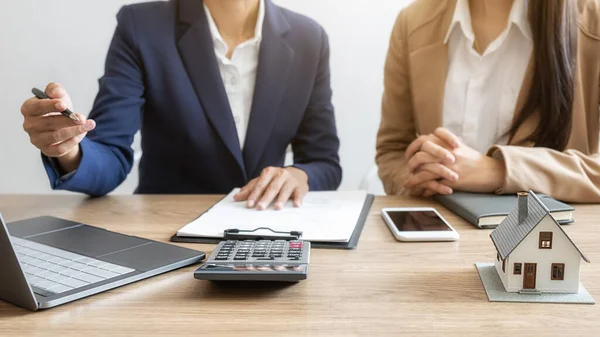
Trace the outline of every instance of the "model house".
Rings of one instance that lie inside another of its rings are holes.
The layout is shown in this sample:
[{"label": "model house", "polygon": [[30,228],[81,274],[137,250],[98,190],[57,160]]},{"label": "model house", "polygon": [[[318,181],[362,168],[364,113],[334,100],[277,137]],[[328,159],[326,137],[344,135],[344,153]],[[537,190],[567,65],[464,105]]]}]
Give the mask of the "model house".
[{"label": "model house", "polygon": [[582,259],[589,263],[588,260],[554,219],[547,208],[533,192],[518,194],[518,207],[490,234],[497,251],[495,266],[499,276],[507,292],[534,293],[578,293],[580,281],[580,265]]}]

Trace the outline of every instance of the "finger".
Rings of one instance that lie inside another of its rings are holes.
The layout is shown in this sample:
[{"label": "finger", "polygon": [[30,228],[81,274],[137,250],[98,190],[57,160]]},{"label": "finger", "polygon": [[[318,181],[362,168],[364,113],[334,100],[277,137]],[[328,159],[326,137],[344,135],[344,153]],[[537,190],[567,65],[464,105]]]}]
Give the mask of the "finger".
[{"label": "finger", "polygon": [[89,131],[84,128],[84,124],[79,126],[74,126],[55,131],[46,132],[33,135],[32,137],[32,141],[36,146],[41,147],[48,147],[52,145],[59,144],[68,140],[72,138],[88,132]]},{"label": "finger", "polygon": [[459,179],[459,175],[457,173],[446,166],[438,163],[429,163],[421,166],[420,170],[429,172],[434,174],[451,182],[455,182]]},{"label": "finger", "polygon": [[276,201],[275,204],[275,208],[276,210],[280,210],[284,208],[286,203],[290,198],[297,187],[292,181],[288,180],[283,186],[280,191]]},{"label": "finger", "polygon": [[426,189],[422,196],[425,198],[430,198],[438,194],[435,191],[427,189],[427,191]]},{"label": "finger", "polygon": [[51,157],[58,158],[63,156],[67,154],[80,144],[81,140],[82,141],[86,134],[82,134],[67,140],[59,144],[53,145],[42,151],[46,156]]},{"label": "finger", "polygon": [[66,95],[66,91],[63,86],[58,83],[54,82],[51,82],[46,86],[45,91],[46,95],[50,98],[57,99],[62,98]]},{"label": "finger", "polygon": [[432,141],[425,141],[421,147],[421,152],[426,152],[430,154],[439,159],[442,163],[453,164],[455,161],[455,156],[449,151],[441,146],[437,144]]},{"label": "finger", "polygon": [[284,173],[280,174],[275,178],[274,178],[266,189],[263,195],[258,203],[257,208],[259,210],[263,210],[267,209],[272,202],[273,202],[280,192],[283,187],[291,178],[289,175],[285,174],[285,171],[280,171]]},{"label": "finger", "polygon": [[421,136],[416,139],[416,140],[412,142],[406,150],[405,153],[405,158],[409,159],[413,157],[418,151],[420,151],[422,144],[427,140],[427,136]]},{"label": "finger", "polygon": [[59,109],[66,106],[64,101],[60,99],[40,99],[33,97],[24,102],[21,108],[21,113],[26,117],[36,117],[45,115],[49,113],[56,112],[64,111],[66,109]]},{"label": "finger", "polygon": [[443,180],[439,180],[439,183],[443,185],[445,185],[451,188],[452,188],[452,187],[455,182],[445,179],[441,179]]},{"label": "finger", "polygon": [[409,189],[410,195],[410,196],[415,197],[422,197],[425,191],[423,189],[411,188],[413,189]]},{"label": "finger", "polygon": [[442,140],[453,148],[457,148],[460,147],[461,143],[462,143],[459,137],[454,134],[446,128],[440,127],[441,128],[437,128],[434,132],[434,135],[441,139]]},{"label": "finger", "polygon": [[273,168],[267,168],[263,170],[247,200],[247,208],[254,208],[258,199],[262,196],[264,191],[269,185],[274,177],[275,171]]},{"label": "finger", "polygon": [[252,180],[239,191],[234,197],[234,201],[246,201],[254,188],[258,180],[258,178],[256,178]]},{"label": "finger", "polygon": [[410,173],[412,173],[418,169],[420,167],[425,164],[430,163],[438,163],[441,161],[440,160],[427,152],[419,151],[410,159],[407,165]]},{"label": "finger", "polygon": [[427,171],[419,171],[419,172],[410,176],[406,183],[406,187],[410,189],[414,188],[426,182],[431,180],[435,180],[439,178],[437,175]]},{"label": "finger", "polygon": [[[56,131],[77,125],[74,121],[61,115],[52,115],[50,116],[38,117],[30,118],[26,118],[23,124],[23,129],[28,133],[42,133],[52,131]],[[80,120],[82,124],[86,123],[85,117],[81,115]],[[89,121],[88,125],[92,126],[93,121]]]},{"label": "finger", "polygon": [[304,190],[300,188],[297,188],[293,193],[292,197],[294,205],[295,208],[301,207],[303,202],[303,199],[306,195],[308,191],[309,190]]},{"label": "finger", "polygon": [[417,189],[430,190],[436,194],[447,195],[452,194],[453,192],[452,188],[439,182],[435,180],[430,180],[416,186]]}]

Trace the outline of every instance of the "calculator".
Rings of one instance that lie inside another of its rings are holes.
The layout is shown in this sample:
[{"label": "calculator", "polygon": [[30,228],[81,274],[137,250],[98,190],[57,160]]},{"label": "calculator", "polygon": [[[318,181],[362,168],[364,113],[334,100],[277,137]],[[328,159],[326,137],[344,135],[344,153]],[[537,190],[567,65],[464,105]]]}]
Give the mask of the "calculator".
[{"label": "calculator", "polygon": [[265,281],[288,282],[296,282],[307,279],[310,254],[310,242],[298,240],[227,240],[220,243],[204,264],[195,271],[194,277],[200,280],[223,281]]}]

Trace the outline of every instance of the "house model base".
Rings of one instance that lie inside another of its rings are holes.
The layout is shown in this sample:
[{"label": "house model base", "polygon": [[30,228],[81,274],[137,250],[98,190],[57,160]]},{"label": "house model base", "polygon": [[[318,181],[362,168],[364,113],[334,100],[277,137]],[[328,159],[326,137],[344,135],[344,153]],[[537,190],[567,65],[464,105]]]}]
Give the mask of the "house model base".
[{"label": "house model base", "polygon": [[562,303],[585,304],[594,304],[595,300],[588,292],[582,284],[580,284],[578,293],[569,294],[561,293],[529,293],[507,292],[498,274],[494,263],[477,263],[476,266],[488,298],[489,302],[518,302],[541,303]]}]

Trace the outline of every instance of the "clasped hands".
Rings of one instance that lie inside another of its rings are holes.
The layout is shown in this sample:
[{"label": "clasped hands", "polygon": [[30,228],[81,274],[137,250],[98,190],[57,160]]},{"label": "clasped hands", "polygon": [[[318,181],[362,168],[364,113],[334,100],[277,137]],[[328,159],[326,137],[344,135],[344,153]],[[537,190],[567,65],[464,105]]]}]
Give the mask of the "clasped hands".
[{"label": "clasped hands", "polygon": [[506,174],[504,164],[499,160],[482,154],[463,143],[461,139],[445,128],[437,128],[433,134],[419,136],[407,149],[405,155],[408,161],[407,168],[409,172],[405,187],[414,196],[431,197],[435,195],[450,195],[456,190],[469,192],[492,193],[503,186]]}]

